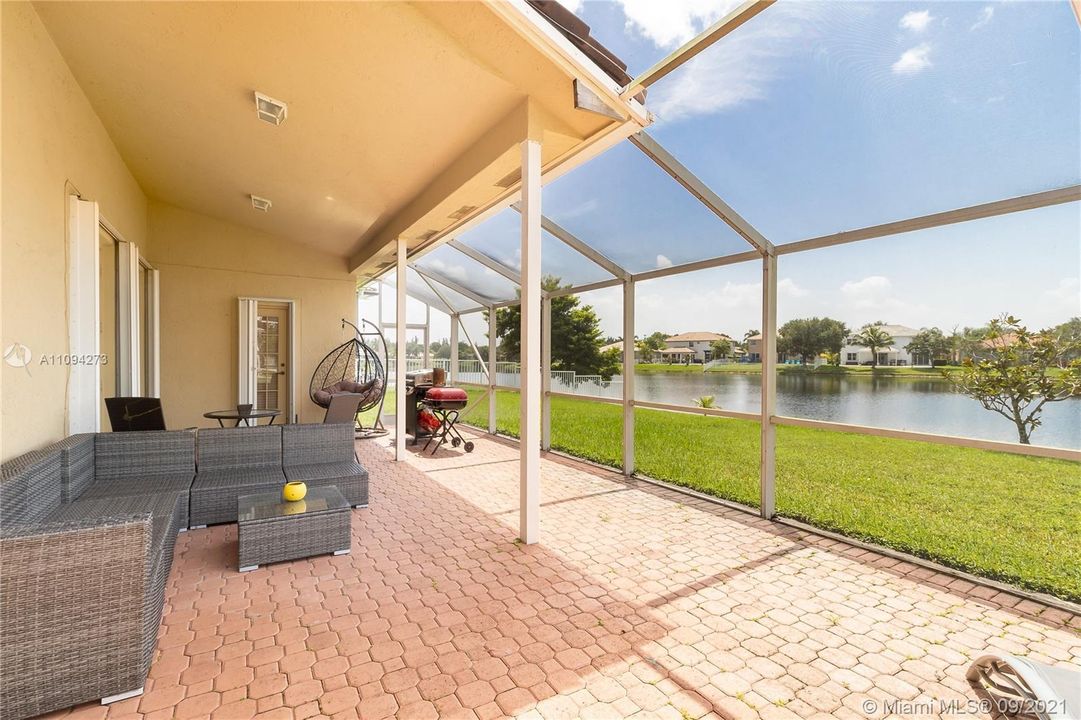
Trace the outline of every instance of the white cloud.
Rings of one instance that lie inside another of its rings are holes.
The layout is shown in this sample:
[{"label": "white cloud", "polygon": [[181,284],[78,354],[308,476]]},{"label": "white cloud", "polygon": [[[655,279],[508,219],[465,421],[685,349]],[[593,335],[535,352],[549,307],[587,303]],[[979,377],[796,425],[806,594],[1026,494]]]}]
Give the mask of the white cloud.
[{"label": "white cloud", "polygon": [[430,266],[433,271],[449,279],[457,281],[462,284],[466,284],[469,278],[467,270],[463,265],[455,264],[449,264],[440,259],[436,258],[430,260]]},{"label": "white cloud", "polygon": [[856,310],[867,321],[881,320],[891,323],[919,326],[928,309],[926,305],[912,303],[894,294],[893,282],[886,276],[872,275],[857,281],[846,281],[840,287],[841,311],[845,317],[851,318]]},{"label": "white cloud", "polygon": [[800,287],[790,278],[781,278],[778,282],[778,292],[779,296],[785,296],[793,298],[806,297],[810,292]]},{"label": "white cloud", "polygon": [[1062,320],[1056,322],[1061,322],[1070,317],[1081,315],[1081,280],[1077,278],[1062,278],[1056,287],[1043,291],[1041,298],[1041,303],[1048,316],[1061,316]]},{"label": "white cloud", "polygon": [[673,264],[671,260],[666,256],[662,254],[658,254],[656,258],[656,268],[664,268],[671,267]]},{"label": "white cloud", "polygon": [[990,23],[994,15],[994,8],[991,6],[984,6],[981,10],[977,21],[970,27],[970,31],[974,31],[979,29]]},{"label": "white cloud", "polygon": [[893,74],[905,75],[909,75],[918,73],[932,66],[932,63],[930,59],[931,47],[930,43],[923,43],[905,51],[901,56],[892,66]]},{"label": "white cloud", "polygon": [[618,0],[626,18],[627,29],[646,38],[659,48],[673,48],[692,38],[705,27],[714,22],[739,4],[739,0]]},{"label": "white cloud", "polygon": [[573,207],[566,210],[560,213],[560,218],[572,218],[589,215],[595,211],[599,205],[598,200],[594,198],[586,200]]},{"label": "white cloud", "polygon": [[900,27],[910,31],[920,33],[926,29],[934,18],[927,9],[921,11],[911,11],[904,14],[899,22]]},{"label": "white cloud", "polygon": [[583,0],[560,0],[560,4],[573,13],[577,14],[581,8]]},{"label": "white cloud", "polygon": [[892,283],[888,277],[875,275],[867,277],[858,281],[847,281],[841,285],[840,292],[847,302],[860,307],[866,307],[880,301],[892,292]]},{"label": "white cloud", "polygon": [[[695,58],[677,72],[650,90],[649,107],[664,121],[675,121],[684,118],[721,112],[765,97],[769,84],[779,75],[781,62],[814,39],[815,24],[810,21],[825,5],[817,3],[779,3],[757,18]],[[656,7],[658,12],[669,4],[650,0],[649,4]]]}]

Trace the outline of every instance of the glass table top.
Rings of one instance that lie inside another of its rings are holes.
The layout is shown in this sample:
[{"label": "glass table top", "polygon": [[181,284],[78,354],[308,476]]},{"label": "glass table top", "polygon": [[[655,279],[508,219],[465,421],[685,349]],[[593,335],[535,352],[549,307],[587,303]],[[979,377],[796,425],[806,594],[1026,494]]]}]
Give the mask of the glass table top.
[{"label": "glass table top", "polygon": [[348,503],[336,487],[309,487],[306,496],[302,501],[286,502],[282,500],[280,490],[274,492],[240,496],[238,500],[238,518],[240,522],[272,519],[349,509]]}]

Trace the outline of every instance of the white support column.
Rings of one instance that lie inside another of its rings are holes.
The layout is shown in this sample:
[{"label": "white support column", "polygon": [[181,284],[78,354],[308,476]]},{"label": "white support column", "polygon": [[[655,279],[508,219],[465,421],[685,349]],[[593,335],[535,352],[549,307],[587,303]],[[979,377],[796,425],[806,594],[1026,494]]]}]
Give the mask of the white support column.
[{"label": "white support column", "polygon": [[542,370],[541,383],[541,449],[546,452],[551,449],[551,399],[550,395],[551,387],[551,307],[552,299],[546,296],[541,299],[541,366]]},{"label": "white support column", "polygon": [[521,329],[520,458],[520,480],[519,539],[526,544],[536,543],[539,538],[540,477],[541,365],[541,242],[541,146],[537,141],[527,140],[521,146],[522,187],[521,214]]},{"label": "white support column", "polygon": [[396,305],[395,338],[396,347],[395,356],[395,459],[401,461],[405,459],[406,420],[406,335],[407,328],[406,305],[406,264],[407,248],[405,238],[397,238],[396,259]]},{"label": "white support column", "polygon": [[489,392],[488,433],[495,434],[497,429],[496,422],[496,413],[497,409],[496,396],[497,372],[496,336],[497,332],[496,311],[495,306],[489,306],[488,313],[489,322],[488,339],[488,384]]},{"label": "white support column", "polygon": [[771,519],[775,514],[775,461],[776,429],[772,422],[776,407],[777,318],[777,259],[775,255],[768,254],[763,257],[761,372],[761,448],[760,471],[760,501],[762,518]]},{"label": "white support column", "polygon": [[460,360],[459,355],[459,331],[460,317],[457,313],[453,313],[450,317],[451,322],[450,329],[450,362],[449,381],[451,386],[457,386],[458,382]]},{"label": "white support column", "polygon": [[623,291],[623,473],[629,477],[635,472],[635,428],[634,405],[635,383],[635,344],[634,340],[635,322],[635,282],[629,279],[624,282]]}]

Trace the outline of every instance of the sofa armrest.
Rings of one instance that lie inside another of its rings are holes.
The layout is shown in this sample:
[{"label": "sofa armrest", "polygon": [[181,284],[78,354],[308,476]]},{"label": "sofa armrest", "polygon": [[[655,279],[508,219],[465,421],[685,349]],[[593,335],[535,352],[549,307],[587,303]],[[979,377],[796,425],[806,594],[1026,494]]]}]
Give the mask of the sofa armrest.
[{"label": "sofa armrest", "polygon": [[137,689],[145,683],[144,638],[150,596],[152,529],[150,513],[131,514],[4,528],[0,538],[0,647],[4,658],[0,666],[0,705],[19,718]]}]

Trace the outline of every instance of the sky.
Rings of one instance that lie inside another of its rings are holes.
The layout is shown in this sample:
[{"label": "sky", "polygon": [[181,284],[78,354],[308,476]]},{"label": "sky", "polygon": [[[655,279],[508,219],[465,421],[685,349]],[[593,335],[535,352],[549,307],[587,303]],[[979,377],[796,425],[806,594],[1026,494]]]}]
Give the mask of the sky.
[{"label": "sky", "polygon": [[[1081,34],[1067,2],[825,2],[782,0],[649,89],[647,105],[657,119],[647,131],[775,244],[1081,183]],[[826,314],[856,327],[870,321],[945,329],[980,325],[1008,311],[1033,327],[1049,327],[1081,313],[1081,211],[1077,202],[1048,208],[780,257],[778,320]],[[632,272],[745,251],[749,245],[627,142],[545,186],[542,212]],[[748,263],[638,284],[636,334],[709,330],[737,336],[761,326],[761,263]],[[563,0],[591,26],[592,34],[639,73],[735,7],[735,0]],[[510,283],[448,247],[424,257],[421,264],[477,288],[488,297],[514,296]],[[516,267],[519,263],[517,215],[510,209],[458,238]],[[606,273],[547,236],[542,247],[545,270],[577,284],[607,278]],[[582,295],[598,311],[605,334],[621,336],[621,295],[617,288]]]}]

